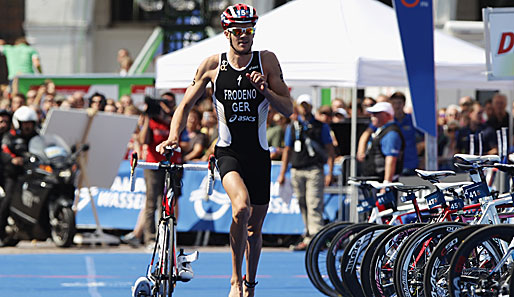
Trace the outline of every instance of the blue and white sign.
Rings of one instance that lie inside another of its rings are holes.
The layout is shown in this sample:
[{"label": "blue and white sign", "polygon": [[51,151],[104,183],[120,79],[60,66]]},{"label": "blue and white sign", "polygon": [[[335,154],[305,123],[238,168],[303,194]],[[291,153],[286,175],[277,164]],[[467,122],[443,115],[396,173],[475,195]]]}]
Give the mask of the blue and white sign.
[{"label": "blue and white sign", "polygon": [[[219,180],[215,181],[213,193],[207,200],[205,193],[207,178],[206,172],[184,171],[182,195],[179,200],[179,213],[177,229],[182,232],[207,230],[215,232],[228,233],[232,219],[230,201]],[[95,202],[101,226],[107,229],[134,229],[140,209],[144,207],[146,196],[146,189],[142,170],[136,169],[135,192],[129,192],[129,183],[130,165],[128,161],[123,161],[120,167],[118,175],[110,189],[96,188],[89,189]],[[301,216],[298,201],[292,192],[288,172],[286,176],[287,182],[282,187],[276,182],[280,169],[280,164],[273,164],[271,174],[271,198],[267,216],[263,226],[263,233],[270,234],[303,234],[304,226]],[[80,200],[78,205],[77,222],[78,227],[95,227],[95,222],[87,189],[83,188],[80,194]],[[332,221],[336,218],[338,199],[337,195],[325,194],[325,218]],[[333,172],[340,172],[340,167],[336,167]]]}]

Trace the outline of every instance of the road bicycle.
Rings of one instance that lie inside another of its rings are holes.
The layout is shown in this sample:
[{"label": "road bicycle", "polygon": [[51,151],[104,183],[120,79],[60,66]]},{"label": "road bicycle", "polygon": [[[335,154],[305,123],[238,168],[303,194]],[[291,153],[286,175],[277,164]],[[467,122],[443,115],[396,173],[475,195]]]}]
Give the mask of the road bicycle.
[{"label": "road bicycle", "polygon": [[162,198],[162,211],[159,221],[155,244],[153,250],[151,261],[147,268],[146,276],[138,278],[132,288],[132,297],[171,297],[174,291],[177,282],[189,282],[193,277],[193,271],[190,264],[198,259],[199,254],[197,250],[187,256],[181,248],[177,255],[177,248],[176,229],[177,221],[175,215],[175,208],[182,183],[182,179],[183,171],[208,171],[208,181],[206,191],[206,197],[212,194],[214,179],[215,160],[214,156],[210,156],[208,164],[175,164],[170,161],[174,153],[180,151],[180,148],[175,149],[168,146],[164,154],[166,160],[159,162],[138,162],[138,158],[136,153],[132,154],[130,179],[131,191],[134,191],[134,173],[136,167],[152,170],[162,170],[165,172],[163,193]]}]

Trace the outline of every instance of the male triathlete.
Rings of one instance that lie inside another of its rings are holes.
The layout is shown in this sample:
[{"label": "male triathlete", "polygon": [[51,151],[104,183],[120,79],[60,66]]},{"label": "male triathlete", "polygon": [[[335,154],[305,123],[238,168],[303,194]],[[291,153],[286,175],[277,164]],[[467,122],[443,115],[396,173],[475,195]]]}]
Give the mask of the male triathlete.
[{"label": "male triathlete", "polygon": [[[213,100],[217,113],[219,125],[219,136],[215,151],[223,186],[231,200],[232,210],[232,223],[230,229],[230,238],[232,257],[232,271],[230,297],[254,296],[255,279],[262,243],[262,225],[267,212],[270,195],[270,156],[266,136],[266,118],[269,104],[287,117],[292,113],[292,101],[288,88],[283,79],[279,63],[274,53],[267,51],[251,51],[256,23],[258,18],[255,8],[245,4],[236,4],[227,8],[221,16],[221,22],[230,46],[228,52],[211,56],[204,60],[200,65],[193,81],[176,111],[172,121],[168,140],[159,145],[158,149],[162,152],[167,145],[177,146],[180,132],[184,129],[188,113],[196,102],[203,94],[208,83],[212,82],[214,87]],[[242,260],[246,249],[246,278],[242,277]]]}]

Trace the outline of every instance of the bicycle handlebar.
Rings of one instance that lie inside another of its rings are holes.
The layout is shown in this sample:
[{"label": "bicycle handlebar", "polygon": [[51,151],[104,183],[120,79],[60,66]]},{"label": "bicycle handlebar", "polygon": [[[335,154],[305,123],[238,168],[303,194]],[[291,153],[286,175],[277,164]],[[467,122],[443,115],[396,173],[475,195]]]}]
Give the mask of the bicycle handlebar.
[{"label": "bicycle handlebar", "polygon": [[135,185],[135,180],[133,177],[135,172],[135,168],[138,167],[143,169],[154,170],[158,170],[161,168],[168,166],[178,166],[182,167],[185,171],[203,171],[208,170],[208,181],[206,191],[206,201],[213,192],[214,181],[215,159],[214,155],[210,155],[208,164],[184,164],[180,165],[168,164],[163,164],[159,162],[138,162],[137,153],[133,153],[131,161],[130,186],[130,191],[134,191]]}]

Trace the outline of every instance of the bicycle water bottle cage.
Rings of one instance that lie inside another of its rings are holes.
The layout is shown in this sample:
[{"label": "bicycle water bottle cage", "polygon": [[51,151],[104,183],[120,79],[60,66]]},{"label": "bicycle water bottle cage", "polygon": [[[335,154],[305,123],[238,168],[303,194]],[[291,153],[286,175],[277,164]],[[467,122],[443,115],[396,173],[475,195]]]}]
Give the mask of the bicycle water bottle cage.
[{"label": "bicycle water bottle cage", "polygon": [[463,187],[463,189],[464,197],[468,199],[474,203],[477,203],[480,198],[483,198],[491,195],[488,187],[487,184],[486,184],[482,182],[478,182],[480,183],[476,183]]},{"label": "bicycle water bottle cage", "polygon": [[445,203],[445,199],[444,195],[441,190],[436,190],[436,191],[426,196],[425,198],[427,202],[428,207],[431,209],[437,206],[441,205]]}]

